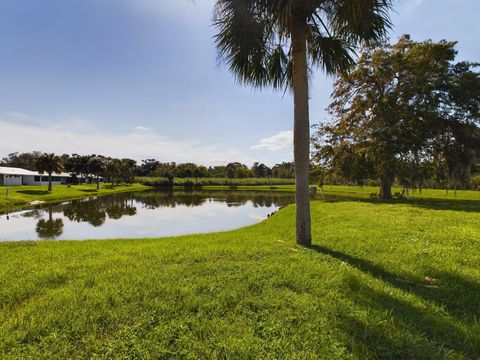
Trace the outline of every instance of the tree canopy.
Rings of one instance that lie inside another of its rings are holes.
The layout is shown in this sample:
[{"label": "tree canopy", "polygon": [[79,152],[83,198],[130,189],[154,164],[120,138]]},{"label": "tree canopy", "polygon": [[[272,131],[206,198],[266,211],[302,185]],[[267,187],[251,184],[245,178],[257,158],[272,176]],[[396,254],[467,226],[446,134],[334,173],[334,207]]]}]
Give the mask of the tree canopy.
[{"label": "tree canopy", "polygon": [[474,71],[476,64],[465,62],[455,64],[455,42],[436,41],[413,42],[409,36],[404,36],[395,45],[381,44],[365,48],[355,68],[350,72],[341,74],[335,85],[329,110],[335,122],[320,124],[314,137],[315,160],[332,171],[339,173],[346,178],[361,184],[370,179],[380,180],[382,198],[391,198],[391,185],[395,180],[404,187],[421,187],[426,179],[434,177],[439,179],[450,177],[465,179],[479,154],[480,96],[480,75]]}]

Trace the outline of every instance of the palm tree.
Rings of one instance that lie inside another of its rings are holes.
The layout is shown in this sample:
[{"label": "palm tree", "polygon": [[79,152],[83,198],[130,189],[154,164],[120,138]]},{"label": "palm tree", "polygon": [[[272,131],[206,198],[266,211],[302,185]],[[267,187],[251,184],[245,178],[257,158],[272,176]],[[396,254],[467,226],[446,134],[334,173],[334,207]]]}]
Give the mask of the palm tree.
[{"label": "palm tree", "polygon": [[118,185],[119,181],[119,180],[122,173],[122,161],[118,159],[111,159],[111,160],[107,162],[105,168],[105,172],[109,179],[113,188],[114,184],[116,180]]},{"label": "palm tree", "polygon": [[57,174],[62,172],[64,168],[63,163],[63,159],[59,156],[58,156],[53,153],[44,153],[37,159],[36,166],[37,170],[40,174],[47,173],[48,175],[48,191],[51,192],[52,190],[52,173],[57,173]]},{"label": "palm tree", "polygon": [[269,86],[279,89],[289,87],[293,90],[294,106],[294,152],[296,187],[296,237],[299,244],[306,246],[311,246],[310,204],[308,184],[309,174],[310,145],[309,104],[309,71],[314,67],[322,67],[325,72],[332,75],[349,69],[354,63],[354,48],[364,42],[378,41],[384,37],[390,25],[388,12],[392,5],[392,0],[217,0],[214,12],[214,24],[219,31],[215,38],[220,58],[224,60],[239,82],[261,88]]},{"label": "palm tree", "polygon": [[101,175],[102,177],[105,171],[105,163],[103,158],[99,157],[92,157],[94,158],[90,158],[87,164],[87,168],[89,173],[95,175],[96,177],[96,185],[97,191],[99,188],[99,179]]}]

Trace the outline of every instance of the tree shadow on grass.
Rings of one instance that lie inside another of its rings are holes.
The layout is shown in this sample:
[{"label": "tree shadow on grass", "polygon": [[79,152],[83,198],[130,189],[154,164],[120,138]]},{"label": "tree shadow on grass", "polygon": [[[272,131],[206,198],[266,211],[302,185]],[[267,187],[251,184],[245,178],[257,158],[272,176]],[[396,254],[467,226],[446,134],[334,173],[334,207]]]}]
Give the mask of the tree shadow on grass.
[{"label": "tree shadow on grass", "polygon": [[458,355],[468,358],[476,358],[480,353],[479,325],[476,319],[480,318],[480,285],[459,275],[438,271],[434,276],[439,279],[438,287],[428,286],[414,279],[403,279],[368,260],[362,259],[314,244],[313,250],[347,263],[357,269],[412,295],[416,296],[437,307],[435,312],[419,305],[414,305],[407,300],[402,300],[389,293],[371,288],[353,275],[349,282],[348,298],[368,314],[382,314],[385,318],[386,324],[379,323],[367,318],[361,320],[345,312],[339,316],[342,330],[354,338],[350,351],[378,358],[408,359],[419,358],[448,358],[452,350]]},{"label": "tree shadow on grass", "polygon": [[380,290],[378,290],[359,282],[354,289],[348,293],[349,297],[354,303],[356,309],[360,308],[359,313],[368,313],[367,317],[346,312],[339,315],[340,328],[355,340],[350,342],[350,351],[364,358],[395,359],[435,359],[458,358],[458,357],[476,359],[480,353],[480,340],[472,325],[472,331],[465,330],[465,325],[452,318],[444,316],[440,313],[433,312],[421,305],[417,305]]},{"label": "tree shadow on grass", "polygon": [[456,199],[419,198],[414,197],[401,200],[382,200],[366,198],[361,198],[363,197],[353,195],[323,194],[317,198],[326,202],[355,202],[355,201],[373,204],[405,204],[421,208],[433,210],[445,210],[469,212],[476,212],[480,213],[480,200]]},{"label": "tree shadow on grass", "polygon": [[79,189],[79,191],[87,193],[96,193],[99,191],[96,189]]},{"label": "tree shadow on grass", "polygon": [[50,193],[48,190],[18,190],[17,193],[19,193],[27,195],[32,195],[39,196],[51,194]]},{"label": "tree shadow on grass", "polygon": [[408,278],[400,278],[400,276],[386,270],[382,266],[375,264],[369,260],[363,259],[337,251],[318,245],[313,245],[312,249],[317,252],[327,255],[349,264],[357,269],[391,285],[402,290],[412,293],[438,306],[443,307],[453,316],[457,317],[460,320],[480,318],[480,283],[468,279],[458,274],[449,273],[439,270],[432,269],[429,276],[439,281],[434,285],[425,284],[419,279],[412,276]]}]

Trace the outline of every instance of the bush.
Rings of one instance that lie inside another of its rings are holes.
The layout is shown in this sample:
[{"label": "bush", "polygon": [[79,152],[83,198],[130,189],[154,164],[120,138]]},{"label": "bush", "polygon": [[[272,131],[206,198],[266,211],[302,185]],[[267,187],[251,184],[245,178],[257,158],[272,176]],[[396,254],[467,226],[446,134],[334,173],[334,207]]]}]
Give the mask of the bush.
[{"label": "bush", "polygon": [[479,190],[480,192],[480,175],[475,175],[477,176],[473,176],[470,181],[470,188],[473,190]]}]

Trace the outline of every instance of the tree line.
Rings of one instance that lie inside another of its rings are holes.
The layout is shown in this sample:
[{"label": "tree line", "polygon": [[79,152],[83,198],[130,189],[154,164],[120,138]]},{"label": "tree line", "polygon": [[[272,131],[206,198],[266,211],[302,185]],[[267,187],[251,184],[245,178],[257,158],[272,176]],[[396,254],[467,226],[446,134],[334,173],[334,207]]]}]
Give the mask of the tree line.
[{"label": "tree line", "polygon": [[120,159],[94,154],[88,155],[70,154],[56,155],[35,151],[26,153],[12,153],[0,160],[0,165],[23,168],[34,171],[44,172],[50,175],[64,171],[71,174],[75,184],[84,179],[89,178],[99,183],[100,178],[105,178],[113,184],[122,182],[127,183],[133,182],[135,177],[158,177],[165,178],[173,183],[174,178],[227,178],[231,179],[258,178],[269,178],[294,179],[294,164],[290,162],[284,162],[270,167],[262,163],[256,162],[250,167],[239,162],[233,162],[226,165],[214,166],[205,166],[192,163],[161,162],[154,159],[147,159],[140,162],[127,158]]}]

